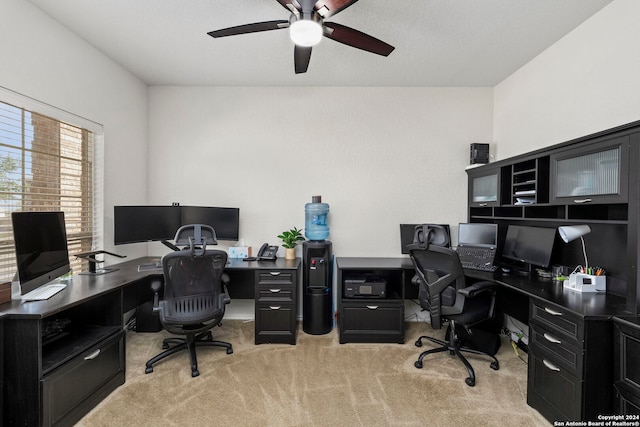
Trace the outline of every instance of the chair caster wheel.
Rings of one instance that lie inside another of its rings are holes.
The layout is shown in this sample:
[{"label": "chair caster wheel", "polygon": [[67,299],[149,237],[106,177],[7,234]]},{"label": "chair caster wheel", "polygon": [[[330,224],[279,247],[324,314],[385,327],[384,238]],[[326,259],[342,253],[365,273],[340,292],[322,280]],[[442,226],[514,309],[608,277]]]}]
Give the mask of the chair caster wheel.
[{"label": "chair caster wheel", "polygon": [[465,381],[468,386],[473,387],[475,386],[475,380],[469,377],[470,378],[466,378]]},{"label": "chair caster wheel", "polygon": [[231,348],[227,348],[226,353],[227,354],[233,354],[233,349]]},{"label": "chair caster wheel", "polygon": [[423,368],[423,362],[421,361],[416,361],[414,364],[415,367],[419,369]]},{"label": "chair caster wheel", "polygon": [[499,370],[499,362],[495,361],[491,363],[490,366],[493,370]]},{"label": "chair caster wheel", "polygon": [[146,366],[145,373],[146,374],[148,374],[153,372],[153,367],[149,367],[151,366],[147,367]]},{"label": "chair caster wheel", "polygon": [[191,375],[192,377],[196,377],[199,376],[199,371],[197,370],[192,370],[192,374]]},{"label": "chair caster wheel", "polygon": [[415,343],[416,348],[417,347],[421,347],[422,346],[422,342],[421,340],[417,340]]}]

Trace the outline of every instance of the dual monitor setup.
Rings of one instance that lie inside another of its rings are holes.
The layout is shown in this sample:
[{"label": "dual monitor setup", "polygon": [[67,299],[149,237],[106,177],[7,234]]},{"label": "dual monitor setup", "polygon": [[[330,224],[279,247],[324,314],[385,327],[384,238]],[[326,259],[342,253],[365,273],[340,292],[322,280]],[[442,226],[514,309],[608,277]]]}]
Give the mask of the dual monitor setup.
[{"label": "dual monitor setup", "polygon": [[[501,252],[495,251],[499,246],[497,224],[483,223],[460,223],[458,227],[458,248],[467,247],[490,250],[508,261],[500,263],[506,267],[525,274],[531,274],[535,267],[548,268],[550,264],[554,247],[556,232],[556,228],[513,225],[508,225]],[[414,236],[420,231],[422,224],[400,224],[401,236],[401,248],[403,255],[408,253],[407,245],[414,243]],[[449,225],[444,224],[443,226],[450,236]]]},{"label": "dual monitor setup", "polygon": [[[23,301],[33,301],[47,299],[67,286],[58,279],[71,272],[64,212],[58,211],[52,212],[12,212],[12,220],[17,269],[17,274]],[[177,249],[169,241],[173,239],[177,230],[184,224],[204,224],[213,226],[218,240],[238,240],[239,232],[239,208],[186,206],[172,205],[174,206],[114,206],[114,244],[122,244],[153,241],[159,241],[172,248]],[[84,254],[76,254],[77,258],[87,254],[90,261],[95,262],[94,254],[105,253],[118,256],[104,251],[97,251]]]}]

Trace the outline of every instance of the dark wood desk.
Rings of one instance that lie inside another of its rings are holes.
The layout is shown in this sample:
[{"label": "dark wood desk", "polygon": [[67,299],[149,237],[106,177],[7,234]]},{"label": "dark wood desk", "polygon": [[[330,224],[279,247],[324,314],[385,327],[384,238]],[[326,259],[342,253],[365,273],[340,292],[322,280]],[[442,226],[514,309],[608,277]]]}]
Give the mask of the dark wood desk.
[{"label": "dark wood desk", "polygon": [[[613,336],[612,317],[628,314],[626,298],[607,293],[582,293],[563,288],[561,284],[515,274],[490,273],[474,270],[464,270],[468,281],[491,281],[498,284],[498,310],[518,318],[529,326],[529,342],[528,403],[551,421],[596,419],[598,414],[610,414],[613,410]],[[415,269],[409,258],[337,258],[338,269],[339,321],[350,314],[339,311],[348,304],[375,305],[385,300],[352,301],[342,297],[343,279],[350,272],[375,274],[386,278],[389,283],[402,284],[406,287],[415,287],[409,283]],[[341,334],[358,333],[355,338],[363,340],[372,336],[379,340],[381,332],[387,332],[381,324],[379,315],[370,325],[358,324],[359,328],[355,332],[347,328]],[[388,324],[395,334],[394,341],[403,342],[397,336],[399,330],[393,321]],[[405,294],[412,294],[412,289]]]},{"label": "dark wood desk", "polygon": [[[30,302],[13,301],[0,306],[0,337],[2,344],[0,384],[2,384],[2,422],[6,425],[72,425],[116,388],[125,382],[125,338],[123,314],[152,298],[149,282],[162,276],[161,270],[138,271],[138,265],[159,259],[148,257],[128,261],[114,266],[118,271],[96,276],[74,275],[67,288],[46,301]],[[261,330],[260,336],[268,343],[275,335],[275,342],[295,342],[295,329],[291,329],[296,315],[295,292],[301,261],[279,259],[274,262],[245,262],[233,259],[224,270],[231,276],[230,293],[237,296],[252,298],[259,294],[260,284],[274,285],[286,281],[288,297],[292,299],[285,323],[290,329],[281,330],[282,318],[272,319],[262,314],[263,323],[277,330]],[[49,339],[43,334],[47,328],[62,328],[63,332]]]}]

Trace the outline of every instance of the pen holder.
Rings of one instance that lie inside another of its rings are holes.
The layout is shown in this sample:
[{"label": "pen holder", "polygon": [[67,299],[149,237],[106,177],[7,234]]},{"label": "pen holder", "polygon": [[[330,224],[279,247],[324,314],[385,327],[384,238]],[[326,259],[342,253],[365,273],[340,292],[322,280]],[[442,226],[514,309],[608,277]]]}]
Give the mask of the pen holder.
[{"label": "pen holder", "polygon": [[606,276],[599,276],[580,273],[573,273],[569,275],[568,280],[565,280],[563,286],[574,291],[581,292],[602,292],[606,291]]}]

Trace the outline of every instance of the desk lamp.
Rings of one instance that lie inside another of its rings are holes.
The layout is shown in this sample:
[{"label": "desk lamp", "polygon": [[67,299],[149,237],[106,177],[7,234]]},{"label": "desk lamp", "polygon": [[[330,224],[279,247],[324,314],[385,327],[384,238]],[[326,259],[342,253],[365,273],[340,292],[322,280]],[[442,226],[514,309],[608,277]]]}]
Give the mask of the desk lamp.
[{"label": "desk lamp", "polygon": [[589,225],[577,225],[573,226],[563,226],[558,228],[559,235],[566,244],[580,237],[582,245],[584,258],[584,268],[581,273],[575,271],[570,274],[569,279],[564,282],[563,287],[580,292],[591,292],[606,291],[606,277],[600,273],[590,274],[588,268],[588,263],[585,244],[582,236],[591,232]]},{"label": "desk lamp", "polygon": [[585,261],[584,268],[587,272],[588,264],[586,249],[584,241],[583,236],[591,232],[590,226],[586,225],[576,225],[574,226],[562,226],[558,228],[559,235],[566,244],[580,237],[582,245],[584,258]]}]

